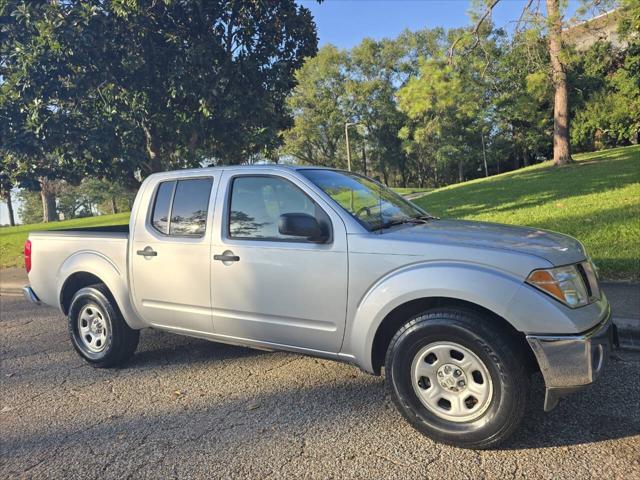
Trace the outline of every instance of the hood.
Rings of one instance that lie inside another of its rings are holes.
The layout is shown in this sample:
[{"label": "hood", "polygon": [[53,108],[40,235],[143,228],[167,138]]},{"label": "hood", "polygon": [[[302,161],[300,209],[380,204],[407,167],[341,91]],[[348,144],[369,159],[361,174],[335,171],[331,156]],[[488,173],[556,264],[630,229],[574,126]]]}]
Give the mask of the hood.
[{"label": "hood", "polygon": [[389,239],[393,239],[481,248],[487,248],[511,251],[537,256],[545,259],[554,265],[562,265],[574,263],[584,260],[586,255],[580,242],[569,236],[554,232],[532,228],[484,222],[453,220],[432,220],[425,224],[405,225],[389,231],[384,236]]}]

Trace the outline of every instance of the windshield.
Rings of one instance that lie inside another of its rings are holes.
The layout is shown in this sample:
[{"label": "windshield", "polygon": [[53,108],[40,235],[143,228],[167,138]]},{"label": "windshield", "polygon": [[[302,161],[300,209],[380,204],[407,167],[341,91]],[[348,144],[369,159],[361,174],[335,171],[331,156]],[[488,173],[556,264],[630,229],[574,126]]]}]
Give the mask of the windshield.
[{"label": "windshield", "polygon": [[380,183],[361,175],[342,171],[318,169],[304,169],[299,172],[310,180],[327,194],[366,228],[370,231],[382,229],[390,226],[429,218],[428,214]]}]

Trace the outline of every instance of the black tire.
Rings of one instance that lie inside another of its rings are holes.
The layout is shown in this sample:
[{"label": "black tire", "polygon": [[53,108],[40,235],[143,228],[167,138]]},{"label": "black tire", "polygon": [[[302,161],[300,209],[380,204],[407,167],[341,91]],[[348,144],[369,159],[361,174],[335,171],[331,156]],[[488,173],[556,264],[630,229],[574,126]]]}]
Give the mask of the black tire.
[{"label": "black tire", "polygon": [[[386,355],[385,368],[386,381],[394,402],[402,414],[418,431],[439,442],[463,448],[484,449],[495,447],[509,437],[518,427],[524,415],[529,379],[524,356],[508,330],[482,315],[470,311],[437,309],[421,313],[407,322],[392,338]],[[436,342],[453,342],[471,351],[483,363],[489,374],[493,390],[483,413],[479,411],[479,417],[466,421],[452,421],[441,417],[425,406],[418,396],[412,382],[412,363],[419,353]]]},{"label": "black tire", "polygon": [[[139,330],[135,330],[129,327],[125,321],[114,299],[104,284],[96,284],[78,290],[72,298],[68,314],[68,327],[73,347],[80,356],[93,366],[97,368],[110,368],[122,365],[132,356],[136,349],[139,341]],[[79,315],[92,305],[98,307],[101,321],[106,323],[106,337],[100,351],[92,351],[81,338],[79,319]]]}]

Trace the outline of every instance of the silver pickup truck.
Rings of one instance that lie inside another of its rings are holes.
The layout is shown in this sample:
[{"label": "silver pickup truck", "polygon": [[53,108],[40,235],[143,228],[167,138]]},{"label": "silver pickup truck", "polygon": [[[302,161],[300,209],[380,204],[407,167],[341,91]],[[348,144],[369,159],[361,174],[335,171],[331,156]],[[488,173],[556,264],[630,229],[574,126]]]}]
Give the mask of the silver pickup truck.
[{"label": "silver pickup truck", "polygon": [[25,261],[30,283],[24,293],[30,300],[56,306],[67,316],[71,342],[80,356],[96,367],[116,367],[131,357],[138,344],[140,329],[149,327],[215,341],[265,349],[285,350],[351,363],[374,375],[384,370],[389,392],[401,413],[415,428],[437,441],[468,448],[491,448],[509,436],[523,417],[530,375],[541,371],[546,387],[545,410],[551,410],[562,396],[591,384],[601,371],[615,337],[608,301],[599,287],[595,267],[577,239],[549,231],[486,223],[437,219],[374,180],[345,171],[309,167],[251,166],[185,170],[151,175],[141,184],[128,227],[30,233],[25,246]]}]

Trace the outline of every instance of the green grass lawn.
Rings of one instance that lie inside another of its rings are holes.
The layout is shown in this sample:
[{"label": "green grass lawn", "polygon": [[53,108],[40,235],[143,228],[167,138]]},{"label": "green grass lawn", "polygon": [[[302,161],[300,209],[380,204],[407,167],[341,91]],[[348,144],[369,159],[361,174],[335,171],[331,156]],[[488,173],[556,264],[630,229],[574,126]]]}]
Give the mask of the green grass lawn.
[{"label": "green grass lawn", "polygon": [[557,168],[547,162],[504,174],[453,185],[430,192],[414,201],[430,213],[443,218],[458,218],[524,225],[566,233],[581,240],[601,271],[602,278],[613,280],[640,280],[640,145],[592,153],[575,155],[576,164]]},{"label": "green grass lawn", "polygon": [[83,227],[92,227],[114,225],[123,225],[128,223],[129,219],[129,212],[119,214],[82,218],[65,221],[38,224],[22,225],[14,227],[6,227],[0,228],[0,268],[18,266],[23,264],[23,251],[24,243],[30,231],[40,230],[69,229]]}]

